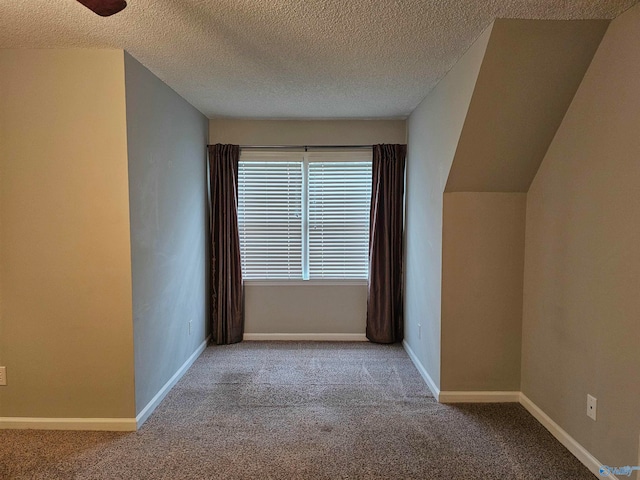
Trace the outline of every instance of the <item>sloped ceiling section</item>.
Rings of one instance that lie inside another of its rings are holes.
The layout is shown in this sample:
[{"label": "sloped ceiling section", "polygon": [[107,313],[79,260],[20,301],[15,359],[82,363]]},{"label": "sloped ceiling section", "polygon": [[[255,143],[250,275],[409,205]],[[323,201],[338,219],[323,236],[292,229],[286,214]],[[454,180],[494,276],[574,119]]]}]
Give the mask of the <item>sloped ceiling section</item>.
[{"label": "sloped ceiling section", "polygon": [[495,21],[445,188],[445,192],[527,192],[529,187],[604,34],[609,22],[605,20],[563,21],[499,19]]}]

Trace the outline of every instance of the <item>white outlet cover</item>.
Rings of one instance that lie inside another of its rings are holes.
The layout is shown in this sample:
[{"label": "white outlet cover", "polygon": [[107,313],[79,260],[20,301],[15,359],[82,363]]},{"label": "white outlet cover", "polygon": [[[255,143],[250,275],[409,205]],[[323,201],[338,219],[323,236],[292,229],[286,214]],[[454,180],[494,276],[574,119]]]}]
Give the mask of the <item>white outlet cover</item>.
[{"label": "white outlet cover", "polygon": [[597,406],[597,399],[594,397],[588,394],[587,397],[587,416],[591,418],[595,421],[596,420]]}]

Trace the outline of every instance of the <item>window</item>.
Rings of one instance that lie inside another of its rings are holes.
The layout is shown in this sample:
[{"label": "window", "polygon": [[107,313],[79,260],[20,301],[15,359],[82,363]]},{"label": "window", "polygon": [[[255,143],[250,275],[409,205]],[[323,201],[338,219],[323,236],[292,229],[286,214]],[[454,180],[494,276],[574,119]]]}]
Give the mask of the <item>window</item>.
[{"label": "window", "polygon": [[368,272],[369,216],[371,188],[371,152],[366,150],[297,152],[254,151],[249,149],[241,152],[239,168],[238,217],[243,275],[245,279],[366,279]]},{"label": "window", "polygon": [[252,152],[248,161],[244,159],[248,156],[243,154],[239,165],[238,180],[238,219],[243,277],[247,279],[261,279],[302,278],[303,221],[302,217],[303,165],[297,157],[290,154],[276,155]]}]

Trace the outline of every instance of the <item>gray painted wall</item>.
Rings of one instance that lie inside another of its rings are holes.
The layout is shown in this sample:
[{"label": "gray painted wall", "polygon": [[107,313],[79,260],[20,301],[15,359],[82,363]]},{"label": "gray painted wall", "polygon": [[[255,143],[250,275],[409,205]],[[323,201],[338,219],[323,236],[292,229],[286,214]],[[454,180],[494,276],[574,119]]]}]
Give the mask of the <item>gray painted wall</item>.
[{"label": "gray painted wall", "polygon": [[355,284],[340,284],[328,281],[323,283],[301,281],[291,285],[267,285],[253,284],[245,285],[245,333],[321,333],[364,334],[366,322],[367,283]]},{"label": "gray painted wall", "polygon": [[483,193],[445,193],[444,198],[442,306],[442,368],[441,389],[447,391],[520,391],[521,334],[524,257],[526,193]]},{"label": "gray painted wall", "polygon": [[[489,27],[416,109],[408,119],[408,142],[406,196],[405,257],[405,340],[436,385],[440,386],[441,297],[443,192],[489,38],[491,31]],[[421,325],[421,335],[417,325]]]},{"label": "gray painted wall", "polygon": [[208,335],[207,252],[208,217],[206,205],[205,173],[208,120],[132,57],[125,53],[125,72],[131,230],[131,256],[133,291],[133,324],[135,348],[135,386],[136,414],[141,411]]},{"label": "gray painted wall", "polygon": [[[548,415],[600,461],[613,466],[634,465],[637,460],[640,425],[640,319],[640,153],[640,82],[640,50],[637,43],[640,26],[640,6],[636,6],[612,21],[528,192],[527,207],[523,317],[522,391]],[[586,394],[592,394],[598,399],[597,422],[586,416]]]}]

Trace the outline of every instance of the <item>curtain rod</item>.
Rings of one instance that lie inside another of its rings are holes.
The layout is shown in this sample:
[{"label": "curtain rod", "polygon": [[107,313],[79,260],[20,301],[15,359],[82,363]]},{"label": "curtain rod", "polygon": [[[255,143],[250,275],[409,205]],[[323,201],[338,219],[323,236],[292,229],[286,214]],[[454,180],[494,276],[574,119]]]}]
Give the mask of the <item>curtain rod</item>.
[{"label": "curtain rod", "polygon": [[308,149],[369,149],[373,148],[373,145],[239,145],[240,149],[276,149],[280,150],[285,149],[304,149],[305,151]]}]

